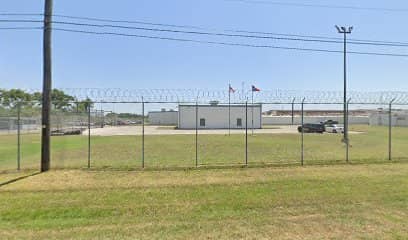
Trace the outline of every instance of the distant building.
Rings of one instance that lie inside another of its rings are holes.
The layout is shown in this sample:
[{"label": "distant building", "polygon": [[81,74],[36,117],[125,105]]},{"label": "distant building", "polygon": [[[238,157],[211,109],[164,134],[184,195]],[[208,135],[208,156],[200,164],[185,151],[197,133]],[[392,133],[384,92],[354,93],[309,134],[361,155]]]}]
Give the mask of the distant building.
[{"label": "distant building", "polygon": [[[34,130],[39,129],[40,125],[41,127],[41,122],[39,118],[30,118],[22,117],[20,120],[20,130]],[[0,131],[9,130],[17,130],[18,128],[18,121],[17,117],[0,117]]]},{"label": "distant building", "polygon": [[162,111],[153,111],[148,113],[148,120],[151,125],[177,125],[178,123],[178,112],[173,110],[167,111],[164,109],[160,110]]},{"label": "distant building", "polygon": [[[296,115],[292,118],[291,116],[264,116],[262,117],[262,121],[263,125],[288,125],[292,124],[292,119],[294,124],[298,125],[301,124],[301,116]],[[327,115],[317,116],[312,115],[310,116],[304,116],[304,123],[318,123],[323,122],[329,120],[331,120],[339,122],[339,124],[343,124],[343,120],[344,120],[343,116],[331,116]],[[359,124],[368,125],[369,123],[369,116],[349,116],[348,121],[349,124]]]},{"label": "distant building", "polygon": [[[369,121],[370,125],[379,126],[388,126],[389,124],[389,112],[385,110],[378,110],[380,111],[371,114],[369,118]],[[393,110],[391,116],[391,125],[394,126],[404,126],[404,127],[408,126],[408,111],[397,110]]]},{"label": "distant building", "polygon": [[[343,116],[343,110],[304,110],[304,115],[307,116]],[[292,116],[292,111],[290,110],[269,110],[265,112],[264,111],[263,115],[268,116]],[[370,114],[370,110],[350,110],[349,112],[349,116],[367,116]],[[294,110],[293,115],[302,116],[300,115],[302,114],[300,110]]]},{"label": "distant building", "polygon": [[[231,129],[244,129],[246,126],[246,118],[248,122],[247,128],[251,128],[260,129],[262,126],[262,108],[261,104],[247,105],[247,117],[246,114],[246,105],[231,105],[230,107],[227,105],[219,105],[215,102],[208,105],[179,105],[178,126],[179,129],[196,129],[196,122],[199,129],[228,129],[230,124]],[[197,113],[195,112],[197,107]],[[251,120],[253,115],[253,121]]]}]

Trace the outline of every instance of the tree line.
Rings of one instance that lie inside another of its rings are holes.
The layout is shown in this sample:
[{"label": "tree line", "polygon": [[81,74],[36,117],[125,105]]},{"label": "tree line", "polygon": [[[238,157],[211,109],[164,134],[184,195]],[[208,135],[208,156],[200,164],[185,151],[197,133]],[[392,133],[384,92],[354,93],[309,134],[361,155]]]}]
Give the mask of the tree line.
[{"label": "tree line", "polygon": [[[26,108],[41,108],[42,98],[42,93],[38,92],[30,93],[20,89],[0,89],[0,108],[12,110],[17,108],[18,106]],[[68,95],[64,91],[56,89],[51,90],[51,101],[53,109],[57,110],[68,111],[87,111],[88,108],[93,106],[93,101],[88,98],[84,100],[79,100],[73,96]]]}]

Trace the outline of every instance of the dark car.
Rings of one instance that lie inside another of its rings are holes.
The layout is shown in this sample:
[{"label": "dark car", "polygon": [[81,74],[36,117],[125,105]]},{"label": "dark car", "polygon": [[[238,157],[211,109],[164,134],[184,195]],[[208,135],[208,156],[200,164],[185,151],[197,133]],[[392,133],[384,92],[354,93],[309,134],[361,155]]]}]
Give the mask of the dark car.
[{"label": "dark car", "polygon": [[339,124],[339,122],[334,120],[327,120],[323,122],[322,123],[322,124],[327,125],[332,125]]},{"label": "dark car", "polygon": [[307,123],[309,124],[303,124],[303,126],[299,126],[298,128],[298,132],[302,132],[302,128],[304,133],[323,133],[325,130],[325,128],[323,124],[311,124]]}]

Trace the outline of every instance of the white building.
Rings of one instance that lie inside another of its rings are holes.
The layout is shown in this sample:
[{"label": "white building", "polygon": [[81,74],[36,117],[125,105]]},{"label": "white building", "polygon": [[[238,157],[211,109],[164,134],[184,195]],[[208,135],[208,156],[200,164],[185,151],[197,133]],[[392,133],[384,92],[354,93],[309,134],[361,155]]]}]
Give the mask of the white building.
[{"label": "white building", "polygon": [[[247,110],[247,117],[246,114],[246,109],[245,105],[230,105],[232,106],[213,104],[209,105],[179,105],[178,128],[181,129],[196,129],[196,120],[199,129],[229,129],[229,122],[232,129],[244,129],[246,126],[246,118],[248,122],[247,128],[251,128],[260,129],[262,125],[262,106],[258,104],[248,105]],[[197,113],[195,112],[197,107]]]},{"label": "white building", "polygon": [[155,125],[177,125],[178,123],[178,112],[176,111],[167,111],[163,110],[161,111],[153,111],[148,113],[148,119],[150,124]]},{"label": "white building", "polygon": [[[290,116],[263,116],[262,121],[263,125],[288,125],[292,124],[292,117]],[[343,124],[343,120],[344,120],[343,116],[304,116],[304,123],[316,123],[323,122],[327,120],[331,120],[339,122],[341,124]],[[367,116],[349,116],[348,121],[349,119],[349,124],[363,124],[368,125],[370,120],[371,119]],[[297,125],[301,124],[301,116],[294,116],[293,120],[293,124]]]},{"label": "white building", "polygon": [[[22,117],[20,120],[20,130],[34,130],[39,129],[41,125],[41,121],[40,118],[30,118]],[[17,130],[18,128],[18,121],[16,117],[0,117],[0,131],[9,130]]]},{"label": "white building", "polygon": [[[378,112],[372,113],[370,116],[370,125],[379,126],[388,126],[389,124],[389,113],[386,111],[380,111]],[[394,110],[391,115],[391,125],[394,126],[404,126],[404,127],[408,126],[408,112],[406,111],[396,111]]]}]

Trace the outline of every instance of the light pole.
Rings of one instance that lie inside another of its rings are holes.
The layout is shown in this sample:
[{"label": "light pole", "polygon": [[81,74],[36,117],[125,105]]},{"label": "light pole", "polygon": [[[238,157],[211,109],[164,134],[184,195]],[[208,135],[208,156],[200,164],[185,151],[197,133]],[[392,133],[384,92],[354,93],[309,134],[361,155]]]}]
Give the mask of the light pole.
[{"label": "light pole", "polygon": [[349,144],[348,133],[348,129],[347,110],[347,34],[351,34],[353,27],[340,27],[336,25],[336,28],[340,34],[343,34],[344,38],[344,102],[343,100],[344,106],[344,110],[343,108],[344,114],[344,135],[343,139],[344,143],[348,145]]}]

